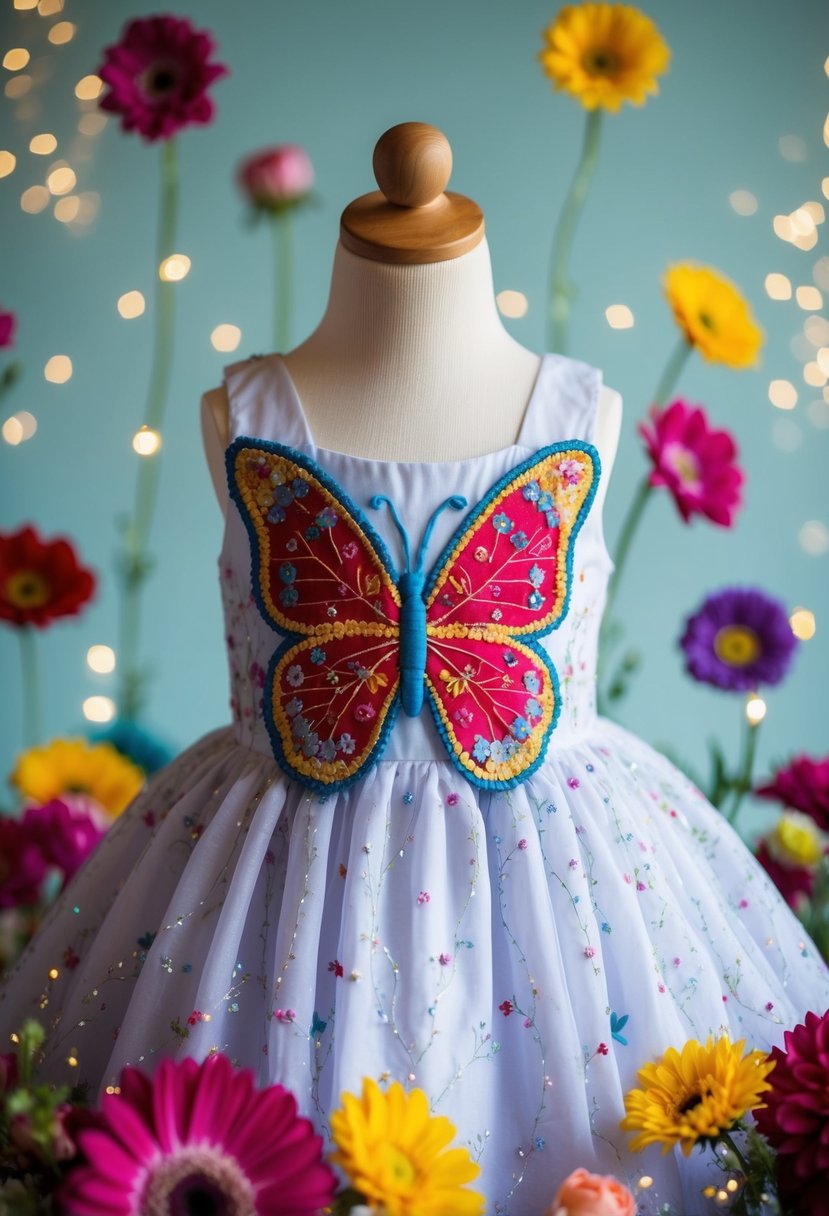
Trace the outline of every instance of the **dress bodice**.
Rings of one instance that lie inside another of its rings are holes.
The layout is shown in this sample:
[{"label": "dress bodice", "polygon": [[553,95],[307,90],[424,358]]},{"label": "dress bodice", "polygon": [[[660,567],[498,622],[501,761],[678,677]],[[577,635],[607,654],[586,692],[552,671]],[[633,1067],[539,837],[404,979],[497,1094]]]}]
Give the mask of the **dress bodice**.
[{"label": "dress bodice", "polygon": [[[483,500],[497,481],[543,446],[572,439],[592,443],[602,372],[586,363],[557,353],[544,355],[516,442],[508,448],[474,458],[448,462],[382,462],[317,447],[292,380],[280,355],[252,358],[226,368],[231,442],[239,436],[282,443],[313,459],[369,517],[393,558],[399,558],[400,542],[389,516],[369,510],[369,500],[379,493],[397,504],[408,534],[417,545],[435,509],[451,494],[463,495],[471,506]],[[591,508],[574,542],[570,606],[557,628],[538,641],[550,657],[559,677],[561,712],[548,747],[574,740],[595,720],[595,685],[598,632],[611,562],[604,541],[599,511]],[[250,540],[238,507],[230,502],[219,565],[229,659],[232,713],[238,742],[266,755],[272,752],[261,701],[271,656],[283,638],[262,616],[253,592]],[[445,747],[426,708],[416,717],[398,716],[382,758],[387,761],[446,759]],[[427,548],[426,571],[454,533],[458,521],[447,511],[438,517]]]}]

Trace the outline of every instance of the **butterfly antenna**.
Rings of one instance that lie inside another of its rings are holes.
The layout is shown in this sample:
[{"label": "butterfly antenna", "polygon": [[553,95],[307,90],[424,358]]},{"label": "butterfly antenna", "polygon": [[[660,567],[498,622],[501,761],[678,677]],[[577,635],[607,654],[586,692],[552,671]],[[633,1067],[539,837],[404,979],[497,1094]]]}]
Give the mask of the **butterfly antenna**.
[{"label": "butterfly antenna", "polygon": [[374,510],[378,509],[385,504],[388,508],[401,538],[407,571],[411,569],[410,547],[407,533],[399,517],[396,509],[392,501],[384,495],[374,495],[370,501],[370,505]]},{"label": "butterfly antenna", "polygon": [[432,532],[438,518],[445,509],[449,508],[456,510],[460,510],[467,506],[467,498],[456,495],[447,498],[435,509],[426,527],[418,552],[416,570],[421,571]]}]

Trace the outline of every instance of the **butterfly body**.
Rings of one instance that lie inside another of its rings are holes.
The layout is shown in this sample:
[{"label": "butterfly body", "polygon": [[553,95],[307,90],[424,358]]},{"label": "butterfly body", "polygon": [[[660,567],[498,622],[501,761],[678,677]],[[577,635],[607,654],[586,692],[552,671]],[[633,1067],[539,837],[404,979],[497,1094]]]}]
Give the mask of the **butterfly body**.
[{"label": "butterfly body", "polygon": [[468,506],[463,496],[450,496],[431,513],[413,561],[407,533],[392,501],[378,494],[368,504],[376,510],[388,507],[405,557],[399,575],[380,534],[342,487],[306,454],[278,443],[240,437],[227,450],[228,482],[251,539],[254,594],[263,617],[285,637],[275,649],[267,675],[262,706],[275,757],[287,774],[320,791],[342,788],[359,779],[382,756],[399,710],[416,718],[427,703],[450,759],[467,779],[483,788],[506,789],[526,779],[540,764],[561,708],[556,672],[539,639],[562,622],[569,603],[573,542],[595,493],[600,465],[594,447],[578,440],[544,447],[504,475],[468,513],[427,574],[424,561],[440,513]]}]

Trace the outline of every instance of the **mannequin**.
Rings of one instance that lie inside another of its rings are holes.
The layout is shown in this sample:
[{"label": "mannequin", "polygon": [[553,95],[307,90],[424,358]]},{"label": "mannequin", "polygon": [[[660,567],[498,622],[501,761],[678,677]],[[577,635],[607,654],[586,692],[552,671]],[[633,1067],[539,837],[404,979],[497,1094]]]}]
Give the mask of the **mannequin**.
[{"label": "mannequin", "polygon": [[[390,129],[377,144],[373,163],[380,190],[355,200],[343,214],[327,309],[316,331],[283,359],[318,447],[382,461],[435,462],[464,460],[513,445],[540,366],[540,357],[521,346],[504,329],[495,302],[490,259],[479,208],[468,198],[444,191],[451,171],[451,151],[444,135],[425,124],[409,123]],[[220,386],[202,397],[202,429],[208,464],[222,510],[228,505],[224,455],[228,435],[227,394]],[[619,438],[623,405],[618,392],[602,385],[594,437],[604,469],[594,510],[600,512]]]}]

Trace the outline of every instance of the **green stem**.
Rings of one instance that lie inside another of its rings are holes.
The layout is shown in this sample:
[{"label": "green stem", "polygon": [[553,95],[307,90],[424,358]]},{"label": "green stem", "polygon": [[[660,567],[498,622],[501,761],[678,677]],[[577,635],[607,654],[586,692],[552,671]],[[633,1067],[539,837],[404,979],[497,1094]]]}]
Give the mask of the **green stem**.
[{"label": "green stem", "polygon": [[563,206],[554,233],[551,266],[551,285],[548,350],[566,354],[567,333],[572,289],[567,277],[567,267],[575,231],[598,158],[602,110],[597,108],[587,113],[581,157]]},{"label": "green stem", "polygon": [[718,1138],[735,1156],[743,1173],[748,1175],[750,1171],[750,1167],[745,1157],[740,1149],[736,1145],[732,1137],[730,1132],[721,1132]]},{"label": "green stem", "polygon": [[606,659],[605,651],[611,626],[611,610],[615,602],[622,572],[635,534],[637,530],[648,499],[653,488],[646,477],[639,485],[623,522],[616,551],[614,569],[609,580],[604,611],[599,634],[599,668]]},{"label": "green stem", "polygon": [[727,822],[734,827],[739,809],[746,794],[751,790],[753,769],[756,752],[756,743],[759,723],[753,724],[745,717],[740,765],[734,782],[735,800],[727,816]]},{"label": "green stem", "polygon": [[[159,478],[159,456],[139,456],[133,514],[125,528],[119,569],[122,599],[119,620],[118,662],[121,675],[118,702],[119,716],[134,720],[140,708],[140,674],[137,663],[140,635],[141,597],[150,568],[148,542],[157,501]],[[174,308],[175,282],[161,279],[159,271],[162,262],[174,252],[178,210],[179,178],[176,141],[171,139],[162,144],[161,191],[156,249],[155,318],[151,372],[143,425],[160,432],[164,421],[172,364],[175,313]]]},{"label": "green stem", "polygon": [[30,748],[42,741],[41,732],[40,697],[39,677],[35,636],[33,626],[23,626],[18,629],[21,657],[24,747]]},{"label": "green stem", "polygon": [[293,238],[291,212],[291,207],[283,207],[273,212],[271,218],[274,282],[274,350],[284,353],[289,350],[291,338],[291,313],[293,278]]},{"label": "green stem", "polygon": [[652,399],[652,405],[662,406],[671,392],[693,348],[686,340],[682,337],[667,362]]}]

